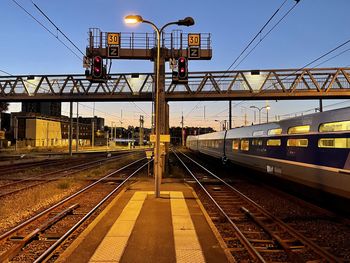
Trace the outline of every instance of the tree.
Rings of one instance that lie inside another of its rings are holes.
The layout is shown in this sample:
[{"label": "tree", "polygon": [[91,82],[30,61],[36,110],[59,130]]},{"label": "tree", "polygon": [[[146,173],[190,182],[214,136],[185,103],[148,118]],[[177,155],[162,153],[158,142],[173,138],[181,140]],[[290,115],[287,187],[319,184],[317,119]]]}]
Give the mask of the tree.
[{"label": "tree", "polygon": [[[8,110],[9,103],[5,102],[0,102],[0,130],[2,130],[1,119],[2,115],[1,117],[1,113]],[[2,147],[2,141],[0,144],[0,147]]]},{"label": "tree", "polygon": [[0,112],[3,112],[8,110],[9,103],[5,102],[0,102]]}]

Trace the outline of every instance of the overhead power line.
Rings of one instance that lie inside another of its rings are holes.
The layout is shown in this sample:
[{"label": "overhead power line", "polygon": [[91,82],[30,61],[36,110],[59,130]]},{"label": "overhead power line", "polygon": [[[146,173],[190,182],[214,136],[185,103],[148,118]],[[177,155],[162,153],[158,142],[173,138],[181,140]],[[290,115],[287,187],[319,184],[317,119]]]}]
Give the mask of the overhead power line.
[{"label": "overhead power line", "polygon": [[[284,0],[284,1],[276,10],[259,30],[236,58],[219,79],[217,82],[219,82],[234,65],[239,59],[248,49],[251,45],[263,31],[270,23],[273,19],[276,16],[287,1],[288,0]],[[234,69],[236,69],[251,53],[280,23],[295,7],[300,1],[301,0],[294,0],[295,4],[282,16],[282,18],[278,20],[276,24],[264,35],[248,54],[244,56],[244,57]],[[201,101],[194,106],[186,116],[186,117],[196,109],[201,103]]]},{"label": "overhead power line", "polygon": [[285,0],[281,5],[271,16],[267,21],[256,34],[246,46],[241,52],[235,59],[232,63],[228,68],[226,71],[229,71],[238,60],[250,46],[262,32],[271,21],[277,14],[283,6],[287,1],[288,0]]},{"label": "overhead power line", "polygon": [[55,27],[57,31],[61,33],[69,42],[70,43],[84,56],[86,55],[81,51],[81,49],[78,48],[80,47],[77,47],[69,37],[54,23],[40,8],[32,1],[31,1],[32,3],[41,14]]},{"label": "overhead power line", "polygon": [[263,40],[275,29],[278,25],[296,6],[299,2],[301,0],[298,0],[280,19],[263,37],[259,39],[259,40],[255,45],[240,61],[234,68],[235,69],[250,55]]},{"label": "overhead power line", "polygon": [[36,18],[28,11],[21,5],[15,0],[11,0],[21,9],[34,20],[50,34],[55,38],[63,45],[73,54],[80,60],[82,61],[83,59],[75,52],[56,35],[48,28]]},{"label": "overhead power line", "polygon": [[[281,81],[282,81],[293,75],[298,72],[308,67],[313,64],[332,53],[344,46],[350,43],[350,39],[349,39],[344,42],[340,44],[334,48],[330,50],[319,56],[315,59],[310,62],[309,62],[302,67],[298,69],[297,69],[280,80]],[[330,58],[318,64],[311,68],[312,69],[313,69],[344,53],[350,50],[350,48],[349,48]],[[260,94],[265,92],[275,85],[279,83],[278,81],[277,81],[273,83],[261,92],[256,94],[253,94],[252,97],[254,97],[260,95]],[[241,101],[241,102],[234,104],[233,107],[237,107],[237,106],[247,102],[248,101]]]}]

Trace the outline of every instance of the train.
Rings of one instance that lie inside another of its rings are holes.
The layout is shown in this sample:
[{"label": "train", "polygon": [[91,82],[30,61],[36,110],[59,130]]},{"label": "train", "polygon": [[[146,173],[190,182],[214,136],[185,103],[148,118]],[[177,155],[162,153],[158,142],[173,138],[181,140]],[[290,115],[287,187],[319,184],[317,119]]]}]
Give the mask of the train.
[{"label": "train", "polygon": [[230,162],[256,170],[272,176],[271,178],[279,178],[326,193],[346,199],[350,199],[350,107],[309,114],[269,123],[241,127],[223,131],[194,136],[187,136],[186,145],[190,150],[214,157],[224,162]]}]

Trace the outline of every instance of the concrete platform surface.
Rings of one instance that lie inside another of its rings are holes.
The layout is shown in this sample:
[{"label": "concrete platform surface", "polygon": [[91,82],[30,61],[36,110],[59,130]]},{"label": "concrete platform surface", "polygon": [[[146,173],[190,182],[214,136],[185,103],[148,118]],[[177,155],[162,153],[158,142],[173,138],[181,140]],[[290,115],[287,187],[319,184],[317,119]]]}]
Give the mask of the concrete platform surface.
[{"label": "concrete platform surface", "polygon": [[232,262],[232,258],[222,246],[223,242],[214,234],[211,222],[202,210],[201,205],[190,187],[183,183],[167,181],[161,185],[161,198],[155,198],[153,180],[145,179],[134,184],[117,196],[113,201],[73,243],[59,258],[57,262],[120,262],[124,263],[131,262],[152,262],[163,263],[176,262],[180,263],[195,262]]}]

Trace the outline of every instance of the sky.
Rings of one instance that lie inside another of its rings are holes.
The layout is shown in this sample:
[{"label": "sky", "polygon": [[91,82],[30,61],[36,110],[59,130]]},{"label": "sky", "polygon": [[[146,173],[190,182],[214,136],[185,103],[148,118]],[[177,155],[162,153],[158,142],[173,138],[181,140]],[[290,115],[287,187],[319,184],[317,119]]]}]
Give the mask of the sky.
[{"label": "sky", "polygon": [[[283,4],[278,14],[261,35],[265,33],[295,4],[295,0],[234,0],[208,1],[128,0],[63,0],[57,1],[33,0],[68,37],[83,51],[88,43],[88,29],[94,27],[99,28],[105,32],[152,32],[152,28],[146,23],[131,27],[122,21],[127,14],[138,14],[159,26],[189,16],[194,17],[195,25],[191,27],[169,27],[166,33],[179,28],[185,33],[212,33],[213,58],[209,61],[189,61],[189,71],[222,71],[226,70],[254,36],[277,9]],[[342,43],[350,39],[350,32],[348,28],[350,17],[347,13],[350,7],[350,0],[301,0],[296,6],[281,22],[236,69],[239,70],[293,68],[299,68]],[[53,32],[54,36],[50,34],[19,7],[14,0],[0,0],[0,21],[2,37],[0,43],[0,69],[13,75],[56,74],[83,74],[82,61],[57,40],[56,36],[65,41],[62,37],[35,8],[31,0],[15,0],[33,16]],[[183,113],[185,126],[197,126],[219,128],[219,122],[228,119],[228,102],[170,102],[170,126],[179,126]],[[241,126],[246,118],[248,124],[257,122],[257,113],[254,121],[254,110],[250,108],[251,104],[260,107],[270,104],[269,119],[274,120],[276,116],[284,118],[313,112],[318,105],[318,101],[259,101],[233,102],[233,110],[234,126]],[[124,126],[138,125],[139,115],[145,115],[145,127],[150,127],[151,117],[151,103],[97,102],[95,106],[95,114],[106,119],[106,124],[118,123]],[[151,61],[132,60],[114,60],[111,73],[136,72],[153,72],[153,65]],[[324,63],[319,67],[344,67],[350,65],[350,50]],[[337,107],[350,106],[350,101],[323,101],[325,110]],[[91,116],[93,112],[93,103],[79,103],[79,111],[82,116]],[[61,114],[68,115],[69,105],[63,102]],[[10,111],[20,111],[20,104],[11,104]],[[350,43],[333,54],[350,49]],[[266,112],[262,110],[262,120],[266,119]],[[5,75],[1,70],[0,75]]]}]

